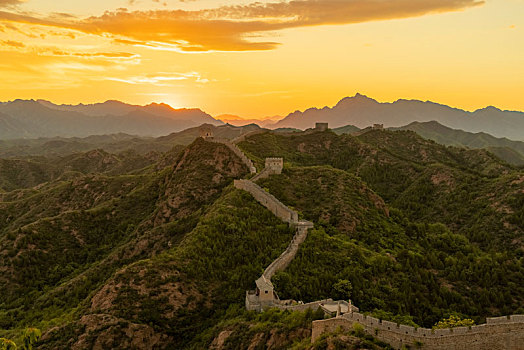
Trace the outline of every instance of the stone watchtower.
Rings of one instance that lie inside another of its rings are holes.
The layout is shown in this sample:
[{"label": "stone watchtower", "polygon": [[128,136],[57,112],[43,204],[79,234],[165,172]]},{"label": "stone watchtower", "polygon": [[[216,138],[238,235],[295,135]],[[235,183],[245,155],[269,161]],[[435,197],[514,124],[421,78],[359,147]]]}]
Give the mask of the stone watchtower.
[{"label": "stone watchtower", "polygon": [[266,158],[265,161],[265,169],[263,169],[269,173],[267,174],[280,174],[282,173],[283,165],[283,158]]},{"label": "stone watchtower", "polygon": [[382,130],[384,129],[384,125],[382,124],[373,124],[372,129],[377,130]]},{"label": "stone watchtower", "polygon": [[199,131],[200,137],[204,138],[205,139],[214,137],[213,133],[213,129],[212,125],[208,124],[204,124],[199,127]]},{"label": "stone watchtower", "polygon": [[274,300],[278,300],[278,298],[274,290],[274,287],[270,280],[268,279],[263,275],[258,279],[256,281],[256,292],[259,297],[259,301],[263,304],[267,303],[272,304]]},{"label": "stone watchtower", "polygon": [[279,302],[279,298],[277,294],[274,290],[274,287],[270,280],[263,275],[255,281],[256,285],[256,290],[246,292],[246,306],[247,310],[251,310],[259,312],[272,307],[276,306]]},{"label": "stone watchtower", "polygon": [[329,127],[328,128],[328,123],[318,123],[318,121],[315,125],[315,130],[318,131],[327,131]]}]

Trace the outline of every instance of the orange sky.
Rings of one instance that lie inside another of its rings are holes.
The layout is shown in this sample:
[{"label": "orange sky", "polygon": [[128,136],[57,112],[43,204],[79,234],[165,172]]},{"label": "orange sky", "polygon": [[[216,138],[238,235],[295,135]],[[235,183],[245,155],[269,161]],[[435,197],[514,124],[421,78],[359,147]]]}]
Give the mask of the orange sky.
[{"label": "orange sky", "polygon": [[335,104],[340,98],[360,92],[381,101],[391,101],[401,98],[429,100],[471,110],[491,104],[503,109],[524,110],[524,0],[361,0],[227,1],[205,0],[184,1],[172,0],[102,0],[81,1],[49,0],[0,0],[0,101],[22,98],[42,98],[58,103],[89,103],[115,99],[133,103],[166,102],[175,107],[199,107],[213,115],[228,113],[251,117],[284,115],[297,109]]}]

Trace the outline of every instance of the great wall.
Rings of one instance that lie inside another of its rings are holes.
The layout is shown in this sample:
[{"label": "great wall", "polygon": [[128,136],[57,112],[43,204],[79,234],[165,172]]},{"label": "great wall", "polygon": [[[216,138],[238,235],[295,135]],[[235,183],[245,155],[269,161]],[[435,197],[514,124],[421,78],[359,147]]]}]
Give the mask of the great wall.
[{"label": "great wall", "polygon": [[[440,329],[417,328],[371,317],[363,314],[349,301],[336,301],[329,299],[306,303],[289,300],[280,300],[270,280],[276,272],[284,270],[294,258],[301,244],[305,241],[309,229],[313,228],[314,224],[308,221],[301,221],[297,212],[289,208],[268,192],[259,186],[253,181],[283,172],[283,158],[266,158],[265,168],[250,180],[244,179],[234,180],[234,187],[248,192],[261,204],[283,221],[296,229],[296,233],[285,251],[267,267],[259,279],[255,280],[256,290],[247,291],[245,301],[247,309],[261,312],[272,307],[296,311],[315,310],[321,307],[327,319],[313,321],[311,339],[312,343],[325,334],[340,331],[351,331],[358,323],[365,332],[397,349],[405,349],[414,348],[428,350],[465,350],[469,349],[484,350],[504,349],[509,350],[524,350],[524,315],[516,315],[488,318],[484,324],[467,327]],[[236,146],[236,142],[246,139],[244,135],[232,141],[225,139],[217,139],[205,131],[203,137],[208,141],[224,144],[240,158],[252,174],[256,174],[256,169],[252,161]],[[307,132],[327,131],[327,123],[317,123],[316,128]],[[382,125],[374,125],[373,129],[383,129]],[[253,134],[261,133],[256,130]]]},{"label": "great wall", "polygon": [[353,325],[357,323],[361,325],[367,333],[397,349],[408,348],[416,348],[428,350],[465,350],[469,349],[482,350],[492,350],[496,349],[519,350],[524,349],[524,315],[516,315],[491,318],[487,318],[487,323],[475,326],[439,329],[416,328],[379,319],[354,312],[329,319],[314,321],[312,329],[312,343],[323,334],[337,331],[347,331],[353,329]]}]

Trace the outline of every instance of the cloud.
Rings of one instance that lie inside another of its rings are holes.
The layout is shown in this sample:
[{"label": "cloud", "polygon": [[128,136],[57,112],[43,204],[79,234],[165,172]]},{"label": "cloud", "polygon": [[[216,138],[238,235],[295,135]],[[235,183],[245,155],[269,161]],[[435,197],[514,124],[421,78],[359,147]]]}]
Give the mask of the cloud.
[{"label": "cloud", "polygon": [[202,76],[197,72],[177,73],[163,73],[161,72],[153,75],[137,76],[124,78],[109,77],[104,79],[119,82],[136,85],[141,84],[149,84],[157,86],[170,86],[170,83],[180,81],[192,79],[199,83],[206,83],[210,81]]},{"label": "cloud", "polygon": [[293,1],[268,3],[255,2],[247,5],[223,6],[218,8],[193,11],[178,10],[130,11],[123,9],[107,12],[102,15],[78,20],[40,18],[0,11],[0,19],[59,27],[80,31],[89,34],[111,36],[123,43],[161,49],[189,52],[222,51],[267,50],[276,48],[280,43],[268,41],[253,41],[254,34],[268,33],[284,29],[311,26],[359,23],[373,21],[414,17],[437,13],[462,10],[485,3],[477,0],[291,0]]},{"label": "cloud", "polygon": [[123,52],[93,52],[95,53],[89,52],[70,52],[57,49],[52,50],[48,50],[49,53],[54,56],[67,56],[83,58],[95,58],[118,59],[135,59],[140,58],[140,55],[131,53]]},{"label": "cloud", "polygon": [[9,40],[3,40],[5,41],[1,41],[1,43],[7,46],[13,47],[16,48],[24,48],[25,46],[25,44],[21,42]]},{"label": "cloud", "polygon": [[25,1],[19,0],[0,0],[0,8],[3,7],[10,7],[18,5],[24,2]]}]

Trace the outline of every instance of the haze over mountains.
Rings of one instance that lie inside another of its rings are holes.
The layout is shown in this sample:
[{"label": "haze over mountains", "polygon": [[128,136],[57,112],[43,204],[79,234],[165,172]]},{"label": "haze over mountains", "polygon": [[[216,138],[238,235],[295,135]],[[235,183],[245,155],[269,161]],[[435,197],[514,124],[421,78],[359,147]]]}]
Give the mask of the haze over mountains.
[{"label": "haze over mountains", "polygon": [[121,133],[143,136],[162,136],[206,123],[217,125],[228,123],[235,125],[244,125],[255,123],[262,127],[273,129],[284,128],[306,129],[313,127],[316,122],[328,122],[331,129],[349,125],[363,128],[375,123],[383,124],[387,127],[401,127],[414,122],[424,122],[435,121],[445,126],[470,132],[483,132],[498,137],[505,137],[513,140],[524,141],[524,112],[503,111],[494,107],[488,107],[471,112],[427,101],[407,100],[399,100],[392,103],[382,103],[360,94],[340,100],[334,107],[314,108],[293,112],[280,120],[277,116],[258,119],[247,119],[232,115],[222,115],[215,118],[199,109],[175,109],[165,104],[153,104],[142,106],[115,101],[86,105],[58,105],[42,100],[17,100],[10,102],[0,103],[0,139],[10,139],[48,137],[86,137],[92,135],[103,135]]},{"label": "haze over mountains", "polygon": [[160,136],[206,123],[217,125],[224,124],[198,109],[175,109],[165,104],[152,104],[145,106],[131,105],[116,101],[111,101],[90,105],[56,105],[47,101],[21,100],[14,101],[0,104],[0,139],[34,138],[43,137],[85,137],[91,135],[99,135],[119,133],[124,133],[143,136]]},{"label": "haze over mountains", "polygon": [[[0,158],[20,158],[38,156],[63,156],[74,153],[95,150],[102,150],[112,153],[118,153],[130,151],[143,155],[153,152],[166,152],[177,146],[185,146],[191,143],[200,136],[199,127],[192,127],[179,132],[172,133],[165,136],[155,137],[143,137],[121,133],[117,134],[103,135],[98,135],[81,138],[76,137],[70,138],[57,137],[53,138],[24,139],[6,140],[0,140]],[[209,125],[215,136],[221,138],[233,139],[242,135],[262,129],[254,124],[242,127],[238,127],[229,125],[223,125],[215,126]]]},{"label": "haze over mountains", "polygon": [[251,124],[256,124],[260,126],[260,127],[269,128],[284,117],[280,116],[274,116],[259,118],[248,118],[242,117],[235,115],[224,114],[215,118],[225,123],[237,126],[243,126]]}]

